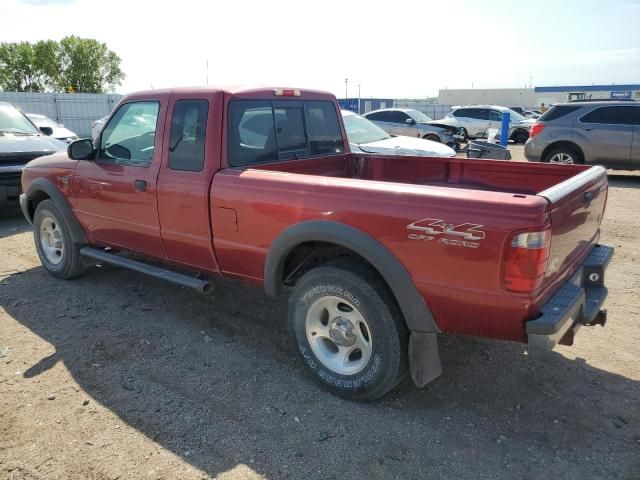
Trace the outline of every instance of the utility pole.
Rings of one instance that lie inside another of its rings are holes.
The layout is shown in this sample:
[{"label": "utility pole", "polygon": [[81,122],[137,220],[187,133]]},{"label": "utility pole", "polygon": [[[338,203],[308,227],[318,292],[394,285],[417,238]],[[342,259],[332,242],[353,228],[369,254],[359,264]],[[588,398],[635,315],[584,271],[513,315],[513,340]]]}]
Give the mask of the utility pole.
[{"label": "utility pole", "polygon": [[345,101],[348,97],[348,78],[345,78]]},{"label": "utility pole", "polygon": [[360,114],[361,95],[361,84],[358,84],[358,102],[357,113]]}]

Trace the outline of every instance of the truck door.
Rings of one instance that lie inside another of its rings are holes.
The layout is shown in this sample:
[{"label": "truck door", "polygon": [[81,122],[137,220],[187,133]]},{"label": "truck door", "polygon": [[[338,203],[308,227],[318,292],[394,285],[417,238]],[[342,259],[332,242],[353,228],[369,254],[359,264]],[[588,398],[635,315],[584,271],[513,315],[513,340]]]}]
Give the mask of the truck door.
[{"label": "truck door", "polygon": [[97,158],[93,161],[79,161],[76,168],[73,187],[77,201],[76,213],[92,241],[125,248],[161,257],[165,256],[160,234],[156,201],[156,181],[161,159],[160,147],[163,130],[157,128],[158,118],[162,118],[164,107],[158,100],[138,100],[120,105],[104,128],[99,139]]},{"label": "truck door", "polygon": [[209,192],[213,176],[220,168],[220,148],[222,113],[222,94],[216,91],[212,94],[172,94],[169,99],[168,112],[165,129],[167,133],[164,143],[162,165],[158,180],[158,207],[162,238],[168,258],[184,264],[213,272],[219,271],[213,248],[211,218]]},{"label": "truck door", "polygon": [[488,115],[486,109],[472,108],[467,110],[466,117],[467,121],[464,128],[467,128],[468,135],[471,137],[483,138],[487,127],[488,119]]}]

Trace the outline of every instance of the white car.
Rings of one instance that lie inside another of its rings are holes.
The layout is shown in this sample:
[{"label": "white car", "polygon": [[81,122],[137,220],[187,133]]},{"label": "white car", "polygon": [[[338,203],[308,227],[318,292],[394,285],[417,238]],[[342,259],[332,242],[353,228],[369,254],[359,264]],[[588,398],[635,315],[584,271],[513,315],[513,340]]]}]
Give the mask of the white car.
[{"label": "white car", "polygon": [[533,119],[528,119],[511,109],[504,107],[492,105],[472,105],[468,106],[454,106],[444,119],[438,120],[438,124],[444,124],[464,129],[464,136],[468,138],[486,138],[489,129],[497,129],[500,131],[502,123],[502,114],[506,112],[510,113],[509,138],[516,143],[524,144],[529,137],[529,131],[534,121]]},{"label": "white car", "polygon": [[39,129],[42,127],[47,127],[51,128],[53,132],[50,136],[67,143],[78,139],[78,136],[72,131],[64,127],[64,125],[58,123],[46,116],[39,114],[27,113],[26,115],[35,125]]},{"label": "white car", "polygon": [[109,116],[105,116],[105,117],[99,119],[95,121],[92,125],[91,133],[93,139],[97,139],[96,138],[104,126],[108,117]]},{"label": "white car", "polygon": [[420,138],[403,136],[391,136],[372,122],[350,111],[341,110],[342,116],[350,146],[351,152],[358,153],[371,153],[387,155],[398,155],[440,157],[455,157],[456,153],[453,149],[441,143]]}]

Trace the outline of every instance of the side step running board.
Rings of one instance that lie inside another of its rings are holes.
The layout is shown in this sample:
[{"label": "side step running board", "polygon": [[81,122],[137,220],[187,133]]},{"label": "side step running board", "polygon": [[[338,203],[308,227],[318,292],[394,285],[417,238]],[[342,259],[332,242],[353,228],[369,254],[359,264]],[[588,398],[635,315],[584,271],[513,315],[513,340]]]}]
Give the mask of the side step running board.
[{"label": "side step running board", "polygon": [[213,287],[210,282],[179,273],[173,271],[120,256],[92,247],[84,247],[79,250],[81,255],[98,261],[111,264],[122,267],[177,284],[193,289],[203,294],[210,293]]}]

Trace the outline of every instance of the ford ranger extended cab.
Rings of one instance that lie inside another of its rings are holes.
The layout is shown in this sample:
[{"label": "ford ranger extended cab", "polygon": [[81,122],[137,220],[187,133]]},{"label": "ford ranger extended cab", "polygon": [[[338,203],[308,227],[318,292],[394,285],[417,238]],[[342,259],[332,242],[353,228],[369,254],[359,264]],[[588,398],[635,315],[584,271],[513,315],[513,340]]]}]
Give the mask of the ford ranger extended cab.
[{"label": "ford ranger extended cab", "polygon": [[601,307],[607,294],[603,276],[614,249],[597,243],[607,196],[607,178],[604,168],[448,158],[370,155],[350,153],[335,97],[319,91],[280,88],[243,90],[204,88],[147,91],[128,95],[118,105],[95,141],[81,139],[70,144],[67,151],[32,160],[24,170],[21,209],[34,228],[35,247],[43,265],[55,278],[70,279],[98,264],[111,263],[208,293],[216,276],[242,279],[263,287],[269,295],[289,293],[289,327],[295,347],[313,376],[330,391],[349,399],[366,400],[380,397],[394,387],[409,370],[416,385],[423,386],[442,374],[436,335],[442,331],[527,343],[530,352],[549,350],[558,343],[571,344],[580,325],[604,325],[606,313]]}]

